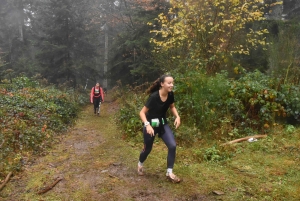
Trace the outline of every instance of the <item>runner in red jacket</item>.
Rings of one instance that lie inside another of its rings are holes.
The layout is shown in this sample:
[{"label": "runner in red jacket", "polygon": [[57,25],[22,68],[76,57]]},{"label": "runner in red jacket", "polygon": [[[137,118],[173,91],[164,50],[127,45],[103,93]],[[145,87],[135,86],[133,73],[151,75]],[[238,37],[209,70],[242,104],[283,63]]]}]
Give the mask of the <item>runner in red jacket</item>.
[{"label": "runner in red jacket", "polygon": [[94,87],[93,86],[90,94],[90,100],[92,104],[93,102],[94,106],[94,114],[96,114],[96,110],[98,115],[99,115],[100,107],[101,102],[104,102],[104,95],[102,87],[101,88],[99,83],[98,81]]}]

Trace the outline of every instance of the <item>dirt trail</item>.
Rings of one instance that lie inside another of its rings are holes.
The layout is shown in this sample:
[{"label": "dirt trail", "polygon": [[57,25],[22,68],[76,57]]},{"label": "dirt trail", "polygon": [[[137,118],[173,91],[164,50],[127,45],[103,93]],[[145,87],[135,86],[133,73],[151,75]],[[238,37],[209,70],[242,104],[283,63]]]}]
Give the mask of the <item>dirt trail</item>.
[{"label": "dirt trail", "polygon": [[[151,201],[202,200],[204,201],[209,200],[206,196],[194,194],[195,195],[183,194],[185,188],[191,188],[191,184],[186,183],[174,184],[166,181],[163,167],[159,167],[155,170],[150,171],[144,176],[138,176],[136,172],[136,168],[139,152],[142,145],[136,147],[124,141],[117,130],[116,126],[113,122],[114,113],[118,108],[117,104],[108,101],[101,105],[101,113],[99,117],[92,114],[92,105],[88,106],[81,113],[74,128],[62,136],[60,142],[55,145],[45,156],[36,158],[27,163],[23,172],[14,176],[5,188],[0,195],[0,200],[17,201],[26,200],[30,201],[39,200],[47,201],[54,200],[73,201],[116,200],[147,200]],[[53,183],[58,178],[63,178],[52,189],[45,193],[40,195],[37,193]]]}]

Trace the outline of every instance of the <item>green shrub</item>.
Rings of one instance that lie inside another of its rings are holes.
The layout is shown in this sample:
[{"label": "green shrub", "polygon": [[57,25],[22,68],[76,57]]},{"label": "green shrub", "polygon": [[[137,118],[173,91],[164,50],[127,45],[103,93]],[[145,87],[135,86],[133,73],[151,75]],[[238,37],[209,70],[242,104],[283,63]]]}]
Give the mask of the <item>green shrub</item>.
[{"label": "green shrub", "polygon": [[278,116],[284,117],[291,116],[297,121],[299,118],[300,105],[299,100],[299,86],[290,85],[282,85],[281,80],[266,75],[258,71],[243,74],[238,80],[229,80],[225,71],[214,76],[208,76],[199,72],[188,72],[185,74],[175,75],[176,85],[175,91],[178,102],[176,103],[184,124],[191,126],[196,125],[198,129],[206,133],[214,132],[214,134],[205,136],[212,136],[214,139],[228,137],[238,137],[246,134],[250,135],[259,132],[265,133],[269,131]]},{"label": "green shrub", "polygon": [[277,97],[277,101],[280,102],[282,106],[282,110],[284,110],[285,111],[284,116],[291,117],[293,118],[292,122],[300,122],[300,86],[289,84],[283,84],[282,86],[281,84],[280,90]]},{"label": "green shrub", "polygon": [[[196,127],[205,133],[219,128],[223,118],[228,116],[228,109],[226,105],[229,95],[230,83],[227,77],[227,73],[223,72],[214,76],[208,76],[199,72],[189,72],[186,74],[182,74],[174,75],[175,79],[175,97],[177,101],[176,106],[181,116],[183,124],[190,126],[196,125]],[[234,102],[230,102],[230,104],[234,105],[238,104]]]},{"label": "green shrub", "polygon": [[120,109],[116,116],[116,120],[124,132],[124,136],[133,138],[137,136],[141,133],[143,127],[142,126],[142,121],[140,120],[139,113],[143,106],[144,106],[145,100],[145,94],[141,93],[141,92],[140,88],[132,88],[128,86],[124,87],[119,86],[116,91],[115,89],[114,91],[114,95],[112,96],[118,97],[120,105]]},{"label": "green shrub", "polygon": [[299,86],[291,84],[282,84],[280,79],[268,76],[258,71],[246,74],[241,78],[233,82],[230,92],[233,98],[240,101],[244,108],[243,112],[232,109],[230,112],[236,116],[235,121],[237,119],[241,128],[251,128],[259,131],[266,132],[276,121],[277,117],[281,117],[284,119],[290,117],[299,122],[300,121],[299,116],[300,107],[299,100]]},{"label": "green shrub", "polygon": [[232,82],[230,91],[231,97],[229,100],[235,99],[241,104],[240,108],[243,110],[238,110],[234,107],[229,109],[236,123],[240,129],[251,128],[258,131],[263,130],[262,132],[265,132],[265,130],[270,128],[275,119],[275,112],[283,112],[280,103],[277,103],[275,100],[278,93],[275,88],[278,81],[269,77],[258,71],[253,72],[245,74],[239,79]]},{"label": "green shrub", "polygon": [[222,160],[222,157],[219,150],[215,147],[217,146],[213,146],[211,147],[206,149],[204,152],[203,156],[206,161],[212,161],[214,162]]},{"label": "green shrub", "polygon": [[73,90],[69,90],[65,92],[56,89],[52,86],[46,87],[40,86],[38,82],[32,80],[26,77],[19,77],[14,79],[12,84],[3,85],[0,91],[0,113],[2,116],[0,120],[0,143],[1,147],[0,158],[0,171],[2,172],[19,170],[20,164],[23,153],[30,152],[38,153],[46,149],[51,143],[56,135],[67,129],[70,124],[72,124],[78,113],[83,102],[77,101],[87,94],[78,94]]}]

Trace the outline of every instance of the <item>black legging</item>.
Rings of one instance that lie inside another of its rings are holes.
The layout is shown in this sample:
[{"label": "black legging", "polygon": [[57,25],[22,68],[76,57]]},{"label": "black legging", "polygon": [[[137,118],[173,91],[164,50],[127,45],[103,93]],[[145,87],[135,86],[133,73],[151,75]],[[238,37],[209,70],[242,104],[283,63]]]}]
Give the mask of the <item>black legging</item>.
[{"label": "black legging", "polygon": [[100,101],[102,101],[101,95],[100,97],[93,97],[94,108],[94,112],[96,112],[96,109],[99,108]]},{"label": "black legging", "polygon": [[[176,148],[176,144],[173,132],[171,130],[167,123],[164,126],[165,133],[160,136],[168,148],[167,164],[167,168],[173,168],[175,162]],[[144,148],[142,152],[140,154],[139,161],[142,163],[146,160],[152,149],[155,136],[152,137],[149,133],[148,135],[145,127],[143,128],[144,144]]]}]

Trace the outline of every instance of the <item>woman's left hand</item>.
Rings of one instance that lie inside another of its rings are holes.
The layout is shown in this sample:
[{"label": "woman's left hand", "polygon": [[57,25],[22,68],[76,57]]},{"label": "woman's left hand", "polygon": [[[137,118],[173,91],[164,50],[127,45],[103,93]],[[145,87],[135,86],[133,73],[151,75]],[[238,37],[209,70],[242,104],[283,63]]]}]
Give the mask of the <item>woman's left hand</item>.
[{"label": "woman's left hand", "polygon": [[174,125],[176,129],[180,126],[180,117],[176,117],[175,122],[174,120]]}]

